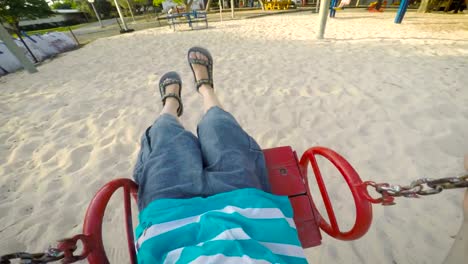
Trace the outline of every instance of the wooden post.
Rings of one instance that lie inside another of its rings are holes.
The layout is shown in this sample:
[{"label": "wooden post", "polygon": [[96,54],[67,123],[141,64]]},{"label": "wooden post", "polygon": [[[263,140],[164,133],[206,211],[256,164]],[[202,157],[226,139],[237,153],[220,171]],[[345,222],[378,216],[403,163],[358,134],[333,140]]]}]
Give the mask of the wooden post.
[{"label": "wooden post", "polygon": [[0,22],[0,38],[5,44],[10,51],[19,61],[22,65],[24,69],[26,69],[29,73],[33,73],[38,72],[36,68],[33,64],[24,54],[20,48],[16,45],[11,36],[6,30]]},{"label": "wooden post", "polygon": [[328,18],[327,14],[328,14],[330,4],[330,0],[321,0],[319,14],[319,26],[316,38],[319,39],[323,39],[325,31],[327,19]]}]

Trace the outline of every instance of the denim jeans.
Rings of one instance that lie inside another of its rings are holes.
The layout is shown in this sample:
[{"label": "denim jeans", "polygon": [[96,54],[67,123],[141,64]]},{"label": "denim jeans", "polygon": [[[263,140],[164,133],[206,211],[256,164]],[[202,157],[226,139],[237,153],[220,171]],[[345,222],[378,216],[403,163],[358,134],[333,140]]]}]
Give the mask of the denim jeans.
[{"label": "denim jeans", "polygon": [[270,193],[271,188],[268,179],[264,156],[262,151],[254,139],[243,130],[232,115],[218,107],[214,107],[208,110],[198,125],[197,130],[198,138],[184,128],[173,115],[163,114],[146,131],[142,138],[140,151],[134,172],[134,178],[139,186],[138,197],[138,206],[141,212],[152,200],[166,198],[176,198],[183,199],[195,197],[205,197],[242,188],[256,188]]}]

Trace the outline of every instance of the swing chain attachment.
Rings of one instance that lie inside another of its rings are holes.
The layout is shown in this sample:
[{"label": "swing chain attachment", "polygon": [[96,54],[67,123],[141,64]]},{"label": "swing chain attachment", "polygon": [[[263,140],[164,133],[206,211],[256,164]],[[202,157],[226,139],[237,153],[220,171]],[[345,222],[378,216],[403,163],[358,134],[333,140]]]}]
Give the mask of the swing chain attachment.
[{"label": "swing chain attachment", "polygon": [[[12,263],[10,260],[18,259],[20,264],[40,264],[54,262],[58,261],[64,258],[64,253],[62,250],[55,248],[50,248],[42,253],[35,253],[19,252],[0,256],[0,264],[8,264]],[[17,263],[19,262],[14,262]]]},{"label": "swing chain attachment", "polygon": [[[468,174],[458,177],[451,177],[436,179],[423,178],[413,181],[409,186],[391,185],[388,183],[376,183],[372,181],[367,181],[362,184],[363,188],[363,194],[367,200],[373,203],[377,203],[386,206],[395,204],[394,199],[396,197],[418,198],[421,196],[437,194],[441,192],[445,189],[466,188],[468,187]],[[368,186],[372,187],[382,196],[379,198],[373,198],[367,191]]]},{"label": "swing chain attachment", "polygon": [[[40,253],[36,253],[18,252],[0,256],[0,264],[12,264],[11,260],[19,260],[21,264],[43,264],[47,263],[54,262],[61,260],[61,263],[73,263],[85,259],[88,253],[86,246],[88,241],[85,235],[79,234],[81,235],[75,235],[74,237],[60,240],[56,248],[50,247],[44,252]],[[80,239],[85,247],[81,255],[74,255],[74,253],[78,248],[77,244]]]}]

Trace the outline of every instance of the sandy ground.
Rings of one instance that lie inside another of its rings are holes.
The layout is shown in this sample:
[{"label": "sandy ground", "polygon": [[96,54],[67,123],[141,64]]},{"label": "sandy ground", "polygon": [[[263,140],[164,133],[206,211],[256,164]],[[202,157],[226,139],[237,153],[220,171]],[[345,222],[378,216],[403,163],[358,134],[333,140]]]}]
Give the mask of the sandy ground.
[{"label": "sandy ground", "polygon": [[[457,176],[463,172],[463,156],[468,150],[468,15],[418,15],[410,12],[402,25],[393,24],[394,13],[374,14],[344,11],[328,24],[326,41],[314,40],[318,18],[316,14],[303,13],[211,24],[208,30],[174,32],[164,27],[99,40],[41,65],[37,74],[17,73],[0,78],[0,253],[22,250],[41,251],[58,239],[79,233],[87,205],[95,192],[105,183],[118,177],[130,177],[139,146],[139,137],[162,109],[156,90],[159,77],[167,71],[176,70],[183,76],[185,113],[181,121],[193,132],[202,114],[200,97],[194,91],[190,69],[186,63],[186,50],[193,45],[202,45],[210,49],[215,58],[215,79],[217,92],[224,104],[264,149],[289,144],[300,154],[309,147],[319,145],[330,147],[346,157],[363,178],[381,182],[408,184],[415,178]],[[342,242],[323,235],[323,246],[306,250],[310,263],[440,263],[444,261],[463,220],[462,201],[464,191],[458,190],[420,199],[398,199],[396,207],[375,206],[373,225],[366,236],[355,242]],[[123,211],[116,203],[112,203],[105,217],[106,241],[112,263],[128,263],[122,220]],[[342,230],[349,228],[354,220],[353,202],[344,182],[331,172],[326,181]]]}]

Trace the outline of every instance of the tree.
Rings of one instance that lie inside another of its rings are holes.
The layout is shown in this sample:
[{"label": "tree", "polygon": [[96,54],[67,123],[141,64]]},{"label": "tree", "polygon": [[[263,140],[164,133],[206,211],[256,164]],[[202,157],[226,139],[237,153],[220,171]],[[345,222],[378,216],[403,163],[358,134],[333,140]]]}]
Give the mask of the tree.
[{"label": "tree", "polygon": [[89,2],[86,0],[78,0],[74,1],[77,9],[81,11],[81,12],[85,13],[85,16],[95,17],[95,16],[94,12],[90,6]]},{"label": "tree", "polygon": [[33,19],[47,17],[53,14],[53,13],[45,0],[0,0],[0,19],[8,23],[15,31],[19,33],[19,25],[20,19]]},{"label": "tree", "polygon": [[[191,11],[191,7],[193,3],[193,0],[172,0],[173,3],[181,5],[182,3],[185,7],[185,11],[187,12],[189,12]],[[153,4],[154,6],[158,6],[162,4],[162,3],[167,0],[153,0]]]},{"label": "tree", "polygon": [[112,11],[114,10],[112,6],[108,1],[104,0],[96,0],[95,3],[94,3],[97,10],[103,17],[110,17]]},{"label": "tree", "polygon": [[75,9],[77,8],[76,3],[72,0],[66,0],[62,2],[55,2],[51,5],[51,9],[55,10],[56,9]]}]

